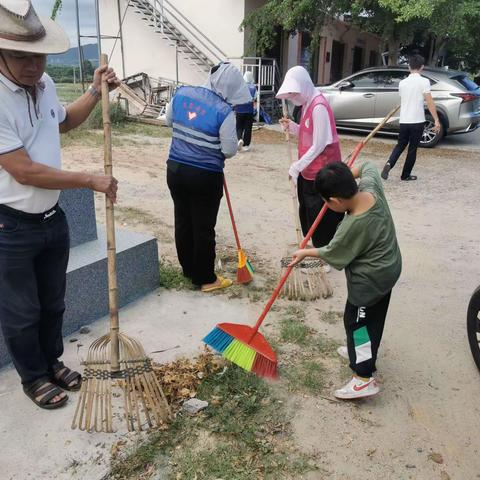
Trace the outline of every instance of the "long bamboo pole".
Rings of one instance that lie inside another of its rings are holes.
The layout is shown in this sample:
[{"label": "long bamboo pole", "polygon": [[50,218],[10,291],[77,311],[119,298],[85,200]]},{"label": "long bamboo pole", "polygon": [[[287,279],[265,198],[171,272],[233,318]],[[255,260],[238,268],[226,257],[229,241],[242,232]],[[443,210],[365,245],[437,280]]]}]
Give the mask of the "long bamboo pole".
[{"label": "long bamboo pole", "polygon": [[[117,283],[116,254],[115,223],[114,218],[114,205],[111,199],[105,194],[106,208],[107,243],[108,280],[109,296],[110,329],[111,355],[111,369],[112,373],[120,371],[119,356],[119,336],[118,289]],[[110,104],[109,99],[109,87],[104,75],[102,79],[102,106],[104,138],[104,167],[105,175],[113,176],[112,149],[111,122],[109,111]],[[101,54],[101,65],[105,67],[108,63],[108,58],[106,54]]]}]

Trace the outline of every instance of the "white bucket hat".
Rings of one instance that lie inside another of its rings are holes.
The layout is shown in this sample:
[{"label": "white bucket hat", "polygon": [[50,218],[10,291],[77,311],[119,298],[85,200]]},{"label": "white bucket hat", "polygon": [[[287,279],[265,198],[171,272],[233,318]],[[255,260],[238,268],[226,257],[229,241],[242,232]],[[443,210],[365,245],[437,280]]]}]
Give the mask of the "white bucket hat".
[{"label": "white bucket hat", "polygon": [[40,54],[55,54],[62,53],[68,50],[70,45],[69,39],[65,31],[56,23],[52,20],[46,17],[39,17],[33,7],[30,0],[0,0],[0,50],[9,50]]}]

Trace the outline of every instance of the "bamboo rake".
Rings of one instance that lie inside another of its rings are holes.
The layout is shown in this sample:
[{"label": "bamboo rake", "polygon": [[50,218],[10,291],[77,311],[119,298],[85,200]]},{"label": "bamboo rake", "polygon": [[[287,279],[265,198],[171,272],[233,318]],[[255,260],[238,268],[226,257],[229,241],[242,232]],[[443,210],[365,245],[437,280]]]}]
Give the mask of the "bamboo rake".
[{"label": "bamboo rake", "polygon": [[[91,432],[114,432],[113,417],[124,417],[129,431],[140,431],[164,424],[171,416],[171,411],[159,382],[152,368],[151,360],[147,357],[141,343],[119,332],[118,286],[117,281],[114,204],[106,194],[107,255],[108,271],[108,289],[110,324],[109,333],[94,341],[88,351],[82,385],[72,424],[73,429],[77,428]],[[109,90],[107,81],[103,77],[102,84],[102,104],[104,135],[104,166],[105,174],[111,176],[113,172],[111,130],[111,124],[109,112]],[[102,67],[108,64],[108,57],[102,53],[101,60]],[[124,413],[116,413],[123,408]]]}]

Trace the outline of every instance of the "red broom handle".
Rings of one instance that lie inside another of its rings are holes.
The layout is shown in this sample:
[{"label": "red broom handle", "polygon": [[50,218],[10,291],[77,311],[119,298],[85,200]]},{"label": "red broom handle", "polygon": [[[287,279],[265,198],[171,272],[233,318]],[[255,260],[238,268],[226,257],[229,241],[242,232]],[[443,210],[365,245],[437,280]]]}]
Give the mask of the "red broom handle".
[{"label": "red broom handle", "polygon": [[235,221],[232,207],[229,192],[227,186],[226,180],[224,175],[223,179],[223,183],[225,194],[226,199],[230,216],[234,234],[238,250],[241,250],[240,240],[239,237]]},{"label": "red broom handle", "polygon": [[[279,294],[294,266],[289,266],[283,275],[256,323],[253,329],[253,332],[250,341],[251,341],[258,330]],[[359,154],[368,141],[380,130],[395,113],[399,109],[399,105],[393,109],[377,127],[361,142],[357,146],[347,159],[347,165],[351,168]],[[328,208],[326,204],[324,205],[301,243],[299,248],[302,249],[306,246],[325,214]]]}]

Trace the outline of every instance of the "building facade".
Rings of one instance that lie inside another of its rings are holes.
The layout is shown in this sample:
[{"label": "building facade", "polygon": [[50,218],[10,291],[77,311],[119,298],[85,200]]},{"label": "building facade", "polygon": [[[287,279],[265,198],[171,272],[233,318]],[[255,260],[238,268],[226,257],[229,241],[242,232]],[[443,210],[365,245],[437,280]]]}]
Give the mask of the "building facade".
[{"label": "building facade", "polygon": [[[258,64],[258,58],[245,61],[244,57],[251,49],[248,32],[240,29],[240,24],[248,13],[264,4],[266,0],[129,0],[100,0],[100,22],[102,38],[102,52],[109,54],[116,43],[110,62],[124,78],[142,72],[154,78],[160,78],[190,84],[198,84],[204,81],[212,64],[228,59],[242,67],[243,63]],[[309,47],[311,40],[308,34],[299,34],[292,36],[285,32],[279,31],[276,44],[266,56],[275,60],[275,69],[272,81],[278,83],[288,68],[302,63],[309,69],[315,83],[321,85],[331,83],[365,67],[380,63],[380,40],[373,35],[360,31],[355,27],[340,20],[333,20],[323,27],[319,48],[311,60]],[[265,59],[263,65],[269,64]]]}]

